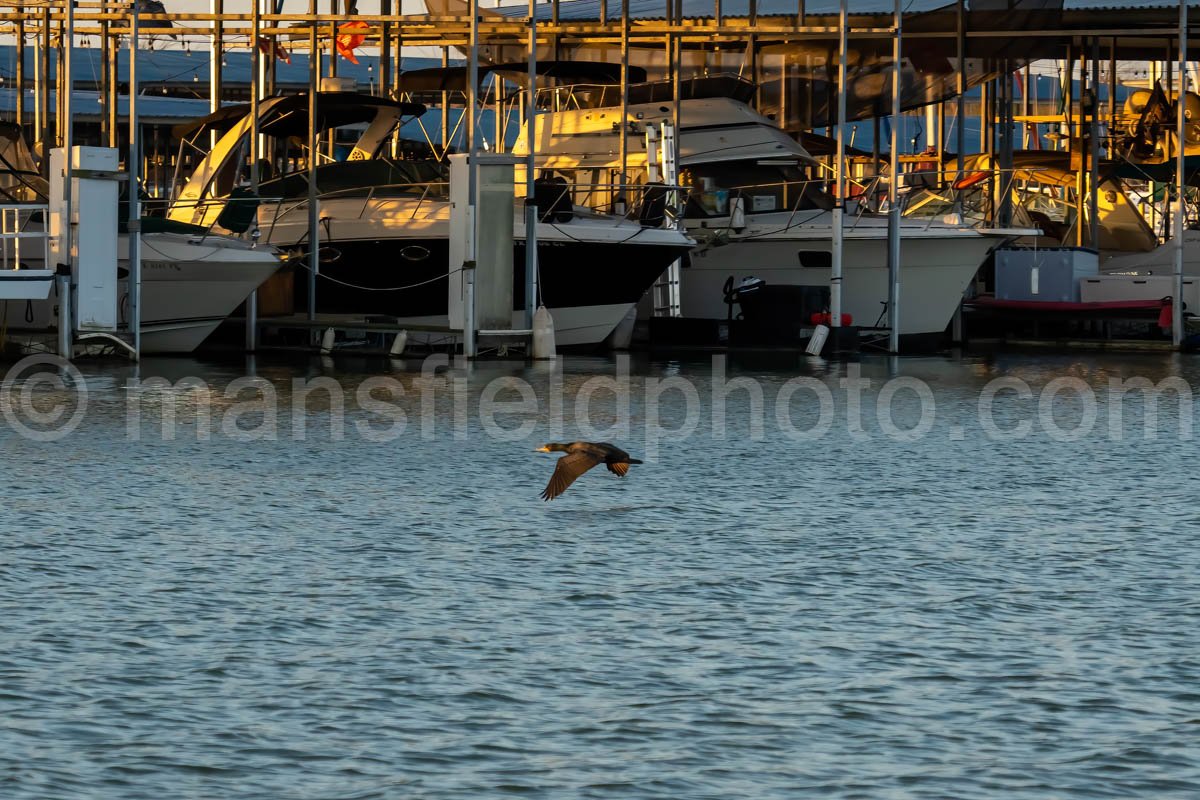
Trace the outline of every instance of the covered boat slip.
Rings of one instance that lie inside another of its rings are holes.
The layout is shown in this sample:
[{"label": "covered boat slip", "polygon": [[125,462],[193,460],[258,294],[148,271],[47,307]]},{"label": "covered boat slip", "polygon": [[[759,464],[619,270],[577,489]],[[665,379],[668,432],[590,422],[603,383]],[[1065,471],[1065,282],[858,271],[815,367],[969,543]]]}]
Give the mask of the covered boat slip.
[{"label": "covered boat slip", "polygon": [[[899,288],[905,240],[899,232],[901,142],[896,132],[904,112],[932,104],[931,149],[954,179],[965,171],[968,90],[979,86],[980,147],[994,153],[999,172],[1012,172],[1014,126],[1010,73],[1036,59],[1066,57],[1072,75],[1078,59],[1082,88],[1096,92],[1100,63],[1129,59],[1177,59],[1186,73],[1188,26],[1196,27],[1181,3],[1137,2],[1118,8],[1090,0],[950,3],[834,2],[715,2],[579,0],[484,9],[476,2],[430,0],[422,13],[399,14],[400,4],[382,0],[377,8],[310,3],[306,13],[283,13],[263,2],[216,0],[210,13],[144,13],[149,8],[102,3],[30,9],[12,4],[2,23],[17,36],[17,81],[34,87],[34,108],[18,92],[16,120],[34,129],[40,150],[70,138],[70,115],[47,113],[51,72],[28,45],[64,33],[97,41],[110,56],[131,33],[173,47],[164,37],[209,51],[207,63],[193,77],[207,77],[213,114],[204,122],[217,137],[245,118],[249,188],[258,195],[305,201],[319,184],[321,194],[352,194],[368,183],[402,196],[437,182],[400,160],[374,160],[370,147],[350,154],[351,163],[321,165],[314,176],[280,174],[259,149],[267,136],[316,152],[316,129],[375,124],[351,109],[325,111],[303,99],[273,97],[275,67],[293,54],[307,56],[308,96],[358,56],[375,59],[367,87],[380,107],[430,101],[444,110],[431,127],[444,152],[450,148],[449,105],[473,110],[459,118],[461,149],[474,153],[506,147],[509,137],[498,112],[491,131],[477,115],[484,103],[500,113],[507,98],[493,89],[514,83],[549,91],[584,80],[597,87],[575,107],[616,108],[620,119],[635,105],[674,104],[672,124],[682,133],[691,124],[679,107],[702,98],[705,81],[725,80],[724,97],[744,99],[791,136],[809,136],[813,127],[837,134],[820,168],[832,188],[830,303],[832,325],[841,320],[847,203],[836,201],[874,183],[880,191],[869,202],[896,217],[888,245],[887,325],[897,335],[906,318]],[[872,172],[849,176],[846,122],[891,116],[889,154],[874,137]],[[253,80],[247,114],[223,107],[223,54],[249,48]],[[1097,107],[1074,101],[1069,80],[1064,109],[1067,148],[1099,147]],[[509,98],[519,126],[531,142],[530,162],[557,149],[536,134],[548,121],[530,99]],[[402,71],[401,55],[418,47],[441,49],[443,62],[466,58],[460,67]],[[628,125],[617,125],[615,172],[623,184],[639,158]],[[109,58],[96,84],[111,106],[129,82],[117,59]],[[304,234],[296,239],[310,264],[320,263],[322,217],[312,207]],[[1001,232],[1021,223],[1005,199],[984,224]],[[523,292],[530,304],[537,298],[536,259],[529,255]],[[663,291],[677,293],[654,313],[679,314],[678,278],[669,278]],[[118,128],[115,110],[102,126],[102,134],[115,142]],[[280,115],[259,125],[257,110],[277,105]],[[313,321],[317,291],[310,278],[306,298]],[[675,166],[683,168],[688,157],[682,134]],[[774,205],[791,206],[786,182]],[[69,58],[54,74],[60,83],[70,74]],[[202,145],[207,135],[195,128],[183,133]],[[220,199],[231,186],[220,186],[208,199]],[[207,198],[180,195],[198,208]],[[527,193],[532,195],[533,170],[526,169]],[[1084,154],[1085,164],[1100,161],[1095,152]],[[210,223],[206,212],[188,221]]]},{"label": "covered boat slip", "polygon": [[[129,223],[130,204],[109,181],[109,190],[97,203],[95,197],[81,196],[80,205],[85,217],[95,217],[105,197],[113,202],[102,209],[115,224],[111,232],[115,293],[114,316],[119,331],[129,335],[132,286],[130,263],[131,228],[136,228],[143,249],[139,354],[192,352],[238,305],[279,267],[279,257],[268,248],[258,248],[251,242],[213,234],[210,229],[156,217],[143,217],[135,227]],[[62,286],[68,275],[65,255],[53,249],[54,209],[59,206],[55,184],[43,176],[18,124],[4,124],[0,126],[0,234],[0,309],[3,313],[3,333],[0,344],[40,352],[57,343],[71,295],[79,284]],[[77,167],[72,172],[86,178],[96,171]],[[85,340],[92,331],[77,331],[80,344]],[[103,337],[106,350],[114,344],[110,337]]]},{"label": "covered boat slip", "polygon": [[[455,257],[455,246],[470,239],[454,234],[455,214],[467,207],[464,197],[454,196],[455,154],[442,161],[401,153],[395,135],[404,118],[418,116],[425,107],[348,90],[269,98],[257,107],[226,108],[180,130],[186,148],[218,133],[220,138],[200,159],[168,213],[174,219],[208,224],[242,201],[234,188],[246,183],[250,163],[243,156],[251,142],[259,142],[257,222],[264,240],[296,256],[285,301],[261,310],[264,315],[285,316],[306,307],[309,322],[337,316],[335,329],[351,331],[346,318],[360,315],[358,332],[378,330],[378,325],[411,326],[410,344],[425,343],[429,327],[455,330],[447,315],[457,279],[466,271],[462,255]],[[532,295],[554,315],[560,344],[587,346],[602,343],[656,278],[691,245],[685,234],[661,224],[574,208],[532,221],[525,220],[525,202],[515,196],[509,157],[509,174],[498,213],[507,219],[512,262],[525,266],[530,239],[537,242],[537,286],[530,292],[524,269],[512,273],[511,304],[500,331],[511,324],[514,337]],[[345,159],[329,159],[330,145],[346,150]],[[319,243],[315,263],[306,259],[310,241]],[[312,124],[313,139],[297,135]],[[318,224],[312,236],[314,209]],[[503,262],[500,251],[489,252]]]}]

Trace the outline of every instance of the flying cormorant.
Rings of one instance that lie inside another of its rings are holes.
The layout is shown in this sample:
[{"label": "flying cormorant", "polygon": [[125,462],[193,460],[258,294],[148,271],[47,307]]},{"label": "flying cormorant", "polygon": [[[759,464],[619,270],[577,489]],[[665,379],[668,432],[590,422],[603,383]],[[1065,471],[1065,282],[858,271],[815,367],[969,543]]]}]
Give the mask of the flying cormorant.
[{"label": "flying cormorant", "polygon": [[630,457],[628,453],[609,443],[595,443],[578,441],[571,443],[550,443],[538,448],[536,452],[562,452],[567,454],[558,459],[555,470],[547,486],[541,495],[544,500],[549,501],[560,495],[581,475],[596,465],[604,463],[611,472],[623,478],[632,464],[643,464],[641,460]]}]

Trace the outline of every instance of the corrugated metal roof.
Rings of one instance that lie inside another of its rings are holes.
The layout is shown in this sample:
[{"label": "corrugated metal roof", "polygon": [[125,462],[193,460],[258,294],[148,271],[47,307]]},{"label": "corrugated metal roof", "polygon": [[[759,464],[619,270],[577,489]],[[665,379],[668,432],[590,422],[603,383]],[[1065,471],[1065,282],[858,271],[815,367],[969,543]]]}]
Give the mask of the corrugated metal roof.
[{"label": "corrugated metal roof", "polygon": [[[559,19],[564,20],[597,20],[600,15],[600,0],[567,0],[559,4]],[[629,14],[631,19],[662,19],[667,17],[668,3],[674,6],[673,0],[629,0]],[[756,11],[759,16],[793,16],[799,13],[799,0],[759,0]],[[894,0],[850,0],[851,14],[891,14],[894,9]],[[682,0],[682,17],[687,18],[713,17],[715,13],[715,0]],[[839,14],[839,0],[805,0],[805,13],[811,15]],[[722,14],[731,17],[746,17],[749,13],[749,0],[722,0]],[[906,0],[905,5],[909,13],[933,10],[947,6],[946,0]],[[607,18],[612,20],[621,18],[621,0],[607,0]],[[527,6],[511,6],[496,9],[505,15],[523,17],[528,13]],[[535,7],[539,19],[550,19],[552,14],[551,4],[542,4]]]},{"label": "corrugated metal roof", "polygon": [[[1064,0],[1063,5],[1065,11],[1124,11],[1147,10],[1179,10],[1179,0]],[[1200,9],[1200,0],[1188,0],[1189,14],[1191,9]]]},{"label": "corrugated metal roof", "polygon": [[[207,48],[198,47],[189,53],[181,49],[143,50],[138,53],[138,81],[145,86],[186,83],[192,81],[204,84],[203,92],[207,92],[210,58]],[[97,83],[99,79],[101,52],[98,47],[75,47],[72,53],[72,71],[76,85]],[[308,53],[291,54],[291,63],[276,61],[276,84],[291,87],[308,86]],[[379,78],[378,55],[359,54],[359,66],[339,58],[337,74],[354,78],[364,88]],[[251,79],[251,56],[247,50],[225,53],[222,75],[224,83],[248,85]],[[14,79],[16,71],[16,46],[10,44],[0,46],[0,74],[6,81]],[[406,70],[440,66],[440,60],[427,58],[403,58],[402,68]],[[127,81],[129,52],[122,48],[117,58],[119,82]],[[26,79],[32,80],[37,50],[27,46],[25,55]],[[58,59],[55,53],[50,60],[50,74],[52,81],[57,73]]]},{"label": "corrugated metal roof", "polygon": [[[205,99],[184,98],[146,94],[138,97],[138,114],[144,125],[159,124],[170,125],[179,122],[203,117],[209,114],[209,101]],[[92,91],[78,90],[72,93],[73,115],[78,122],[99,123],[104,106],[99,103],[99,93]],[[426,132],[436,140],[443,113],[442,109],[430,109],[421,120],[409,120],[401,128],[401,137],[423,141]],[[0,114],[10,119],[15,110],[16,92],[11,88],[0,88]],[[452,108],[445,111],[448,129],[457,133],[456,140],[461,141],[463,134],[459,121],[464,111],[459,108]],[[479,124],[485,140],[490,138],[494,129],[494,112],[484,109],[479,115]],[[128,97],[122,94],[118,99],[118,116],[124,125],[128,112]],[[25,92],[25,107],[31,121],[34,102],[32,89]],[[50,105],[53,110],[57,104],[56,92],[50,92]],[[517,128],[516,122],[512,122],[510,128]],[[236,105],[239,103],[228,102],[223,105]]]},{"label": "corrugated metal roof", "polygon": [[[1022,10],[1062,8],[1067,11],[1125,11],[1178,9],[1178,0],[1025,0]],[[597,20],[600,15],[601,0],[565,0],[559,4],[559,19],[564,20]],[[629,0],[629,13],[631,19],[664,19],[675,0]],[[849,13],[856,15],[891,15],[894,10],[894,0],[848,0]],[[795,15],[799,13],[800,0],[759,0],[756,13],[761,17]],[[716,0],[682,0],[682,17],[691,19],[710,18],[715,15]],[[953,0],[904,0],[903,9],[907,15],[957,7]],[[804,0],[805,14],[815,16],[837,15],[840,11],[840,0]],[[1011,4],[1004,0],[967,0],[967,10],[984,11],[1008,11]],[[722,14],[731,17],[746,17],[749,13],[749,0],[722,0]],[[522,17],[527,14],[527,4],[518,4],[495,9],[506,16]],[[607,0],[607,19],[619,19],[621,15],[621,0]],[[551,19],[552,6],[546,3],[536,6],[538,19]],[[1200,8],[1200,0],[1188,0],[1189,8]]]},{"label": "corrugated metal roof", "polygon": [[[138,96],[138,116],[147,124],[158,122],[171,122],[199,117],[208,113],[209,104],[207,99],[181,98],[149,94]],[[89,122],[99,121],[104,107],[99,101],[99,92],[78,90],[72,93],[73,116],[80,121]],[[0,89],[0,113],[9,115],[15,112],[16,92],[13,88]],[[33,90],[25,90],[25,108],[31,119],[35,101]],[[118,116],[123,119],[128,115],[128,97],[123,95],[118,98]],[[56,93],[52,91],[50,95],[51,107],[56,107]]]}]

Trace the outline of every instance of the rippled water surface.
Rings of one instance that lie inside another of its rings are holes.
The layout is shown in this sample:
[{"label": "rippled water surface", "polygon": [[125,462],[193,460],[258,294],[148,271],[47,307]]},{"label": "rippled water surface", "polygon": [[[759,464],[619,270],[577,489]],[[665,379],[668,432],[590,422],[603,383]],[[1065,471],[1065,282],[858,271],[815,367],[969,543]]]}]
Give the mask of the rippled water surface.
[{"label": "rippled water surface", "polygon": [[[622,480],[598,468],[549,505],[538,498],[555,460],[532,449],[548,440],[581,436],[577,401],[588,378],[617,373],[608,359],[567,359],[559,418],[547,366],[497,364],[449,371],[422,385],[417,361],[146,362],[139,377],[203,378],[209,391],[128,387],[126,365],[82,363],[88,403],[76,430],[58,441],[34,441],[2,426],[4,533],[0,541],[0,797],[9,798],[651,798],[1200,798],[1200,517],[1194,441],[1179,438],[1194,410],[1166,394],[1146,436],[1147,403],[1135,394],[1114,400],[1105,393],[1111,378],[1177,376],[1200,387],[1200,359],[1157,355],[1003,356],[827,364],[794,358],[731,361],[726,376],[752,379],[727,395],[715,423],[710,363],[634,360],[627,412],[608,390],[595,391],[587,419],[602,429],[616,419],[629,428],[603,434],[648,461]],[[535,430],[510,442],[488,431],[476,410],[481,393],[519,398],[502,376],[529,382],[537,412],[498,417],[505,431],[528,419]],[[395,417],[357,403],[364,379],[384,374],[400,381],[407,424],[399,437],[378,436]],[[269,382],[280,407],[273,432],[250,438],[265,417],[224,390],[247,371]],[[1026,382],[1032,398],[1001,390],[986,420],[977,411],[981,390],[1001,376]],[[320,390],[297,404],[292,379],[340,381],[346,410]],[[861,429],[840,382],[856,367],[873,383],[861,393]],[[917,437],[919,385],[935,408],[928,433]],[[45,384],[29,390],[34,405],[72,397]],[[880,426],[879,393],[889,394],[897,428]],[[779,393],[797,375],[781,420],[809,438],[780,430]],[[161,409],[174,404],[175,438],[161,436]],[[821,386],[834,401],[822,433]],[[648,439],[654,424],[682,432]]]}]

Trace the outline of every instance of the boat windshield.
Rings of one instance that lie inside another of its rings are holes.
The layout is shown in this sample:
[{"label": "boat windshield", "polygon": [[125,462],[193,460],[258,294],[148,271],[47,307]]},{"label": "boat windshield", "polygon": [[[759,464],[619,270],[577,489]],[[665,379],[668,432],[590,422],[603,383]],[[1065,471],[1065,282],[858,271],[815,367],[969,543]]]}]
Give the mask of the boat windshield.
[{"label": "boat windshield", "polygon": [[904,201],[902,216],[916,219],[945,220],[952,218],[961,219],[964,224],[973,227],[984,227],[988,224],[990,205],[987,194],[983,189],[977,188],[956,191],[948,187],[918,189],[910,193]]},{"label": "boat windshield", "polygon": [[[1012,224],[1017,227],[1036,228],[1042,232],[1037,240],[1040,245],[1074,244],[1078,235],[1079,211],[1075,188],[1068,183],[1039,182],[1022,177],[1012,182]],[[1131,202],[1124,186],[1118,179],[1104,178],[1096,198],[1098,217],[1098,243],[1091,242],[1089,210],[1085,197],[1082,238],[1085,245],[1103,250],[1145,252],[1153,249],[1158,241],[1139,211]],[[991,194],[991,181],[985,181],[957,191],[949,187],[917,190],[908,196],[903,213],[906,217],[949,221],[953,219],[973,227],[986,227],[993,224],[995,216]]]},{"label": "boat windshield", "polygon": [[[353,196],[371,194],[377,197],[412,195],[447,198],[448,170],[446,164],[432,160],[394,160],[380,157],[373,159],[335,162],[321,165],[316,170],[317,192],[325,198],[332,195]],[[308,194],[308,171],[301,170],[285,176],[270,179],[261,183],[260,192],[264,197],[301,198]]]},{"label": "boat windshield", "polygon": [[5,202],[16,203],[44,203],[48,196],[48,184],[39,172],[19,126],[9,123],[0,123],[0,196]]}]

